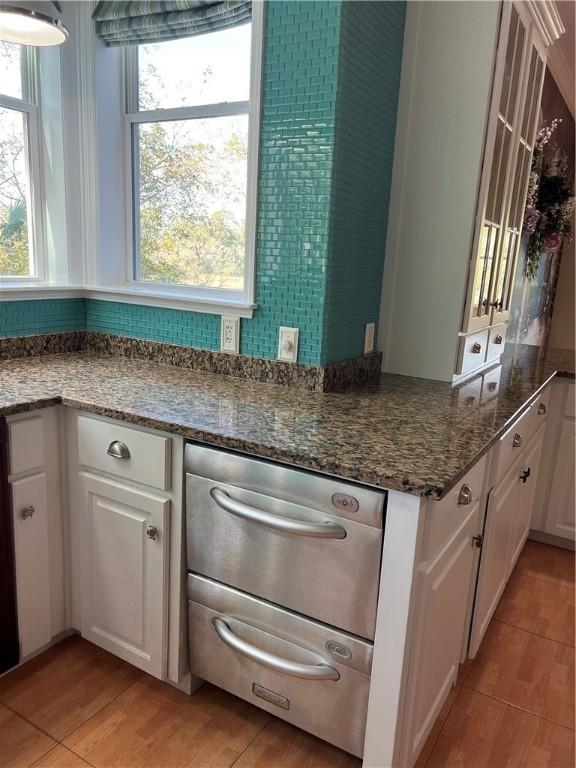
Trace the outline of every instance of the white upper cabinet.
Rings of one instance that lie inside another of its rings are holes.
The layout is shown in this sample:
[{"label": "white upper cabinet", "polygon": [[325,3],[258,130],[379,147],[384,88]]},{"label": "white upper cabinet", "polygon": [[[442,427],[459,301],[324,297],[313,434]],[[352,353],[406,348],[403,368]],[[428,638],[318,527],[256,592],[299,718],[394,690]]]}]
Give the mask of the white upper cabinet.
[{"label": "white upper cabinet", "polygon": [[546,14],[531,15],[536,4],[517,2],[470,2],[432,3],[415,0],[408,5],[388,233],[379,329],[384,371],[455,382],[499,361],[505,338],[543,82],[547,47],[564,32],[553,1],[546,2]]}]

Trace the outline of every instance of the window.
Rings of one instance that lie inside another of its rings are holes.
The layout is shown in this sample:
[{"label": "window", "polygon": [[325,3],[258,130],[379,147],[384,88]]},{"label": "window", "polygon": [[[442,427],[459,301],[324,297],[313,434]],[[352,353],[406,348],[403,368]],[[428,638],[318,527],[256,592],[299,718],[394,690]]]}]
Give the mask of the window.
[{"label": "window", "polygon": [[0,41],[0,278],[3,284],[25,280],[40,280],[44,278],[44,271],[39,244],[40,215],[37,209],[40,202],[38,118],[35,97],[34,78],[29,74],[33,71],[34,55],[32,51],[23,46]]},{"label": "window", "polygon": [[197,36],[128,48],[126,53],[130,220],[129,233],[129,276],[136,288],[161,290],[201,297],[220,297],[239,302],[252,294],[250,288],[254,243],[257,139],[250,141],[253,120],[257,124],[256,95],[251,94],[251,68],[254,19],[252,23]]}]

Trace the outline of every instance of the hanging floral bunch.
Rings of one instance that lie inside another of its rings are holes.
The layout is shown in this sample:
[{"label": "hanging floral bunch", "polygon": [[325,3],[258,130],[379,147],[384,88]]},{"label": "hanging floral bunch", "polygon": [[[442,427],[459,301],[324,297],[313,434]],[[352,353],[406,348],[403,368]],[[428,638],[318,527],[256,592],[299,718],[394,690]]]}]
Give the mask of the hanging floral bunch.
[{"label": "hanging floral bunch", "polygon": [[544,159],[544,147],[548,144],[561,119],[554,119],[549,125],[543,124],[536,137],[529,182],[523,226],[524,233],[530,235],[524,269],[525,276],[532,281],[536,278],[542,253],[551,256],[558,253],[565,238],[571,238],[571,219],[575,201],[568,174],[568,159],[566,154],[558,145],[554,145],[548,158]]}]

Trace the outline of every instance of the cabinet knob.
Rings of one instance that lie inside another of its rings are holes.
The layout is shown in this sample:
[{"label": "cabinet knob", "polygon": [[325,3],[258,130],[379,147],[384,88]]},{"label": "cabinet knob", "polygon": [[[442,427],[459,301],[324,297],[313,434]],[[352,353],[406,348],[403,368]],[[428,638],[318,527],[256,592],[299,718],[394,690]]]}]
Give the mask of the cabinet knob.
[{"label": "cabinet knob", "polygon": [[120,441],[112,441],[107,450],[107,454],[115,458],[122,459],[126,459],[130,458],[130,451],[127,445]]},{"label": "cabinet knob", "polygon": [[495,344],[500,345],[502,344],[503,340],[503,339],[502,335],[499,334],[495,337],[494,342]]},{"label": "cabinet knob", "polygon": [[19,515],[22,520],[25,520],[32,517],[35,513],[35,507],[31,505],[29,505],[25,507],[20,511]]},{"label": "cabinet knob", "polygon": [[525,470],[523,470],[520,474],[520,478],[524,484],[525,483],[526,483],[531,474],[531,468],[529,467]]},{"label": "cabinet knob", "polygon": [[146,529],[146,535],[149,539],[154,541],[158,539],[159,539],[160,533],[157,527],[152,525],[148,525]]},{"label": "cabinet knob", "polygon": [[471,352],[474,354],[479,354],[481,351],[482,347],[480,343],[476,342],[472,345]]},{"label": "cabinet knob", "polygon": [[542,402],[539,406],[538,411],[537,410],[538,415],[545,415],[547,412],[547,408],[545,404],[543,403]]},{"label": "cabinet knob", "polygon": [[517,432],[516,432],[514,436],[512,445],[514,449],[515,448],[521,447],[523,444],[523,438],[521,434]]},{"label": "cabinet knob", "polygon": [[470,486],[466,482],[460,490],[458,498],[458,504],[463,505],[467,505],[471,503],[473,499],[473,492]]}]

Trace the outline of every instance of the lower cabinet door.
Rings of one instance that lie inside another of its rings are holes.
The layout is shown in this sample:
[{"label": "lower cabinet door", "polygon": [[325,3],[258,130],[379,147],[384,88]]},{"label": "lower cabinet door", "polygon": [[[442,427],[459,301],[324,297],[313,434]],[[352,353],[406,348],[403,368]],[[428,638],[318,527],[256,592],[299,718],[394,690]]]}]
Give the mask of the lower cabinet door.
[{"label": "lower cabinet door", "polygon": [[49,534],[47,514],[47,490],[46,475],[42,473],[12,482],[12,497],[13,503],[18,622],[21,658],[26,657],[46,644],[52,639],[51,622],[50,566],[49,557]]},{"label": "lower cabinet door", "polygon": [[81,473],[84,518],[83,535],[82,634],[85,638],[160,679],[164,676],[166,660],[167,564],[170,501],[120,483]]},{"label": "lower cabinet door", "polygon": [[469,650],[469,657],[474,658],[506,584],[509,574],[509,569],[512,533],[515,523],[518,498],[518,466],[515,466],[489,494],[474,609]]},{"label": "lower cabinet door", "polygon": [[400,757],[398,765],[413,766],[437,718],[451,688],[455,684],[465,628],[466,609],[470,588],[470,581],[473,576],[474,550],[473,538],[478,528],[479,503],[476,503],[454,536],[438,554],[420,565],[418,576],[419,584],[414,634],[415,643],[411,653],[411,669],[405,710],[407,714],[405,754]]},{"label": "lower cabinet door", "polygon": [[518,473],[518,497],[515,512],[515,519],[511,534],[509,569],[508,575],[510,575],[523,548],[530,529],[535,496],[538,480],[539,469],[543,443],[545,426],[543,424],[539,431],[533,438],[521,463]]},{"label": "lower cabinet door", "polygon": [[574,541],[576,537],[576,524],[575,517],[576,513],[575,484],[575,458],[576,422],[563,419],[559,439],[556,465],[554,470],[547,510],[546,532],[558,536]]}]

